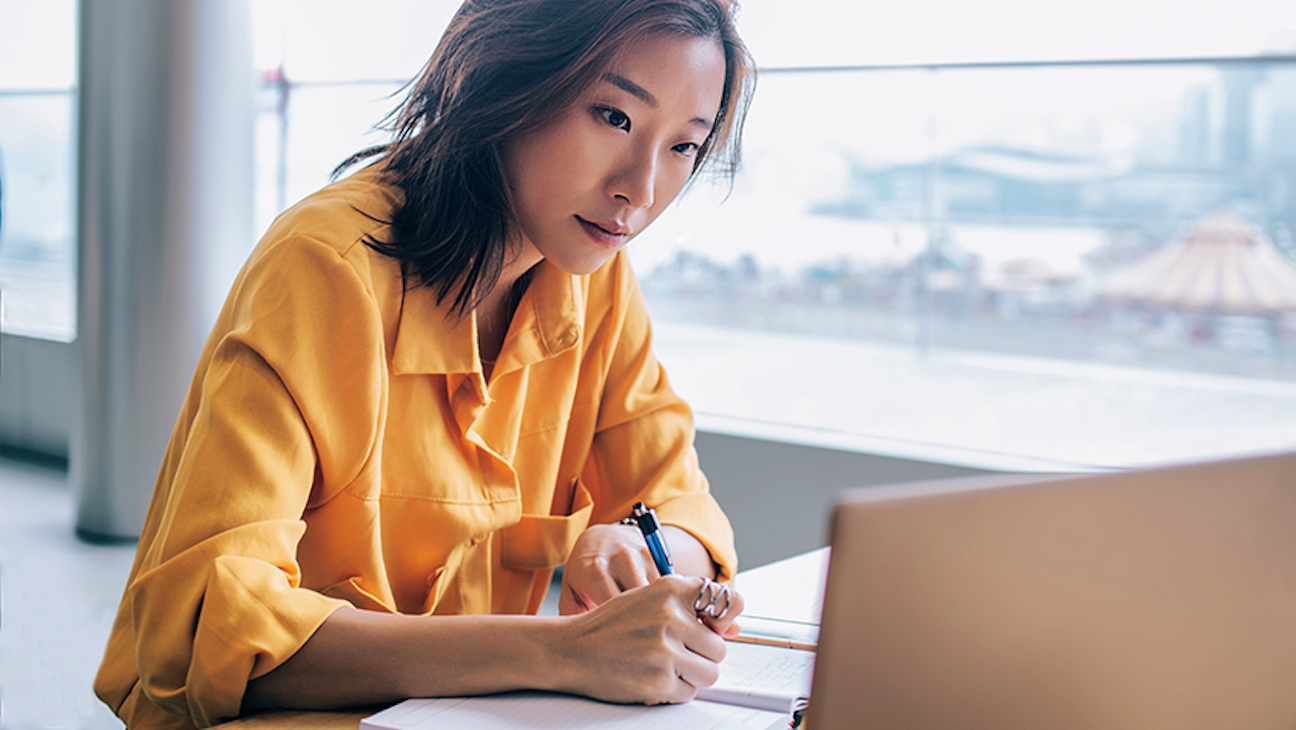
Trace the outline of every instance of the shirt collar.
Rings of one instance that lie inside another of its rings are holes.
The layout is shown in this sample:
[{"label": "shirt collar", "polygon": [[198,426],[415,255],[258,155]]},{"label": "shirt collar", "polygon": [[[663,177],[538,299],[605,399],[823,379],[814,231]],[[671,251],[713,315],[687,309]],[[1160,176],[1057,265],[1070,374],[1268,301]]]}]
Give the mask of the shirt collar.
[{"label": "shirt collar", "polygon": [[[583,277],[569,275],[543,261],[538,264],[526,293],[519,303],[495,369],[497,375],[526,366],[575,347],[581,338],[585,306]],[[444,374],[481,372],[475,318],[471,316],[459,318],[449,312],[449,302],[438,304],[432,287],[418,286],[405,292],[400,321],[398,325],[392,363],[393,374]]]}]

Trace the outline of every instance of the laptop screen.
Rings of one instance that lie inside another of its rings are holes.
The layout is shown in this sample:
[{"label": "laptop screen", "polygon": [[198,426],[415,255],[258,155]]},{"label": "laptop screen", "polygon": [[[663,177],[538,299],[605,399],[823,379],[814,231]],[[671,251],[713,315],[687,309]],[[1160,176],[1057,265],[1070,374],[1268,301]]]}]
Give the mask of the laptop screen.
[{"label": "laptop screen", "polygon": [[1296,727],[1296,453],[1164,468],[1071,477],[1021,475],[984,477],[847,492],[834,509],[830,563],[808,725],[816,730],[844,728],[1147,728]]}]

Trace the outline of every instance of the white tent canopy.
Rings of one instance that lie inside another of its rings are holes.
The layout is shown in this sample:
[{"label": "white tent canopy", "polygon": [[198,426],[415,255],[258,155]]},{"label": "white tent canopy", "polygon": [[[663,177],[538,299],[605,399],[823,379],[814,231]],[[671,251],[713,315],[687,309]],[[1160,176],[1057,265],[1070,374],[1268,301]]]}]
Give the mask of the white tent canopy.
[{"label": "white tent canopy", "polygon": [[1296,310],[1296,267],[1283,256],[1268,237],[1230,211],[1222,209],[1194,223],[1191,229],[1154,253],[1107,278],[1101,287],[1101,294],[1110,300],[1179,309],[1254,315]]}]

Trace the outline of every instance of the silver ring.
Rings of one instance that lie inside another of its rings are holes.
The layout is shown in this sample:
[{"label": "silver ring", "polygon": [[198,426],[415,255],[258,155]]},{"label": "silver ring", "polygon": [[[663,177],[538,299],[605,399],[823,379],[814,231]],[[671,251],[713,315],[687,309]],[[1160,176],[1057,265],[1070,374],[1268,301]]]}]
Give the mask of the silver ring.
[{"label": "silver ring", "polygon": [[[694,602],[694,610],[699,616],[708,615],[715,619],[721,619],[727,612],[732,604],[728,586],[704,577],[697,597]],[[723,607],[719,604],[723,597]]]}]

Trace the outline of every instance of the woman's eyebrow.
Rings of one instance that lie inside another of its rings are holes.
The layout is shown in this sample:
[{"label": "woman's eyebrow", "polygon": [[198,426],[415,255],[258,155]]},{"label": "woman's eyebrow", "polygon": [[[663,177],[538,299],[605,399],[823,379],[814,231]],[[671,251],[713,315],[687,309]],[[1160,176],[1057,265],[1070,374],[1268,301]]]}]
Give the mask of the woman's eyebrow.
[{"label": "woman's eyebrow", "polygon": [[602,77],[605,82],[610,83],[627,92],[654,108],[658,107],[658,102],[652,94],[637,84],[627,78],[615,73],[607,72]]},{"label": "woman's eyebrow", "polygon": [[[615,73],[609,72],[603,75],[602,80],[623,90],[652,107],[657,108],[659,104],[656,98],[647,90],[625,77]],[[701,117],[696,117],[690,120],[690,124],[699,125],[710,131],[713,125],[712,121]]]}]

